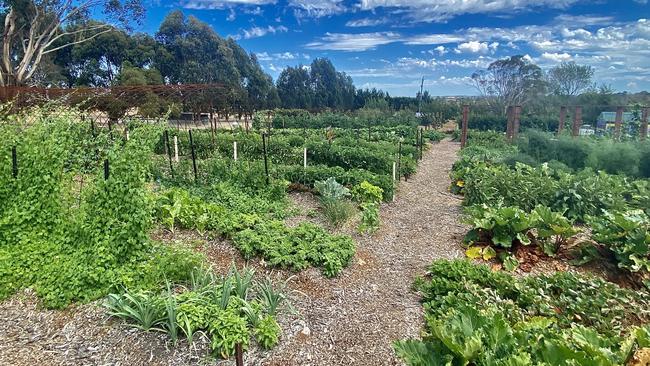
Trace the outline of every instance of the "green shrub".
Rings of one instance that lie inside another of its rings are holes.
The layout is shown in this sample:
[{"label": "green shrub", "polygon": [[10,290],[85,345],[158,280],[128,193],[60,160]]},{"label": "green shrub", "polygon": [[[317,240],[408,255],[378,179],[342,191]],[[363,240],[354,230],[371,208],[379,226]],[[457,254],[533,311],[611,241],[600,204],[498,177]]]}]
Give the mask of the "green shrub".
[{"label": "green shrub", "polygon": [[620,174],[630,176],[635,176],[639,175],[640,157],[640,153],[637,146],[635,146],[630,143],[616,143],[610,142],[608,143],[599,143],[597,148],[594,149],[588,159],[588,165],[596,170],[602,170],[610,174]]}]

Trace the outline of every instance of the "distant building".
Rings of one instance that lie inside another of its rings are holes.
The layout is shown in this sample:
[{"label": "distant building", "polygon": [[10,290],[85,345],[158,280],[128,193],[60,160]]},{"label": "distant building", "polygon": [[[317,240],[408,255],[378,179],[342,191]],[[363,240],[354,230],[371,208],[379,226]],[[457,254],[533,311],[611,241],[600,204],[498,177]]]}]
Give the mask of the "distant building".
[{"label": "distant building", "polygon": [[[607,130],[614,129],[615,125],[616,116],[616,112],[601,112],[597,119],[597,123],[596,125],[597,129]],[[628,124],[635,119],[634,113],[630,112],[624,112],[622,120],[624,126]]]}]

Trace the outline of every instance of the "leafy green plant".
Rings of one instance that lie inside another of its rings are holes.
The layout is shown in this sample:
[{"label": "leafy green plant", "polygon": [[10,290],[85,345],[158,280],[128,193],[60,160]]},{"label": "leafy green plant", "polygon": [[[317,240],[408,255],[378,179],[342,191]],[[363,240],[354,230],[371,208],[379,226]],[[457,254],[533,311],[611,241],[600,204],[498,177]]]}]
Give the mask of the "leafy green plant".
[{"label": "leafy green plant", "polygon": [[242,268],[241,272],[237,270],[233,263],[231,267],[228,277],[230,277],[233,287],[233,291],[235,295],[244,300],[248,299],[248,293],[251,288],[253,284],[253,279],[255,272],[253,269],[246,267]]},{"label": "leafy green plant", "polygon": [[234,355],[236,345],[241,343],[243,351],[247,349],[250,335],[247,326],[246,320],[233,312],[227,310],[223,310],[218,312],[211,320],[208,326],[209,333],[212,338],[211,345],[212,350],[223,358],[227,359]]},{"label": "leafy green plant", "polygon": [[528,232],[534,225],[533,219],[523,211],[515,207],[489,207],[486,205],[480,205],[467,208],[467,214],[462,221],[473,226],[473,228],[466,236],[466,241],[474,241],[474,239],[484,237],[493,244],[505,248],[510,248],[516,242],[526,246],[531,242],[528,236]]},{"label": "leafy green plant", "polygon": [[364,180],[364,181],[353,187],[351,193],[355,200],[361,203],[380,203],[383,199],[383,189],[368,182]]},{"label": "leafy green plant", "polygon": [[319,181],[315,183],[315,188],[324,200],[342,200],[350,195],[350,191],[345,187],[336,181],[335,177],[331,177],[324,181]]},{"label": "leafy green plant", "polygon": [[365,202],[360,205],[362,213],[361,221],[358,228],[359,232],[363,233],[365,232],[370,233],[374,232],[379,229],[380,225],[379,208],[379,203],[367,203]]},{"label": "leafy green plant", "polygon": [[531,213],[533,217],[534,225],[537,231],[536,237],[541,243],[544,252],[548,255],[554,255],[559,251],[562,246],[566,245],[568,239],[579,232],[573,225],[571,221],[558,212],[554,212],[546,206],[538,205]]},{"label": "leafy green plant", "polygon": [[331,224],[337,227],[342,225],[350,219],[356,213],[356,209],[354,205],[350,202],[346,200],[323,200],[322,205],[323,214],[328,220]]},{"label": "leafy green plant", "polygon": [[170,337],[175,345],[178,339],[179,328],[177,320],[177,314],[178,305],[176,300],[173,294],[171,289],[171,285],[167,282],[167,292],[164,299],[165,309],[165,313],[166,317],[163,322],[163,327]]},{"label": "leafy green plant", "polygon": [[501,272],[494,272],[486,265],[475,265],[468,261],[454,261],[438,260],[431,265],[427,277],[417,279],[414,287],[422,296],[426,322],[422,340],[404,340],[395,343],[396,353],[409,365],[447,365],[451,364],[558,365],[617,365],[625,364],[635,346],[643,346],[647,341],[645,327],[634,327],[649,322],[648,294],[622,288],[602,280],[568,273],[559,273],[552,276],[531,276],[520,278]]},{"label": "leafy green plant", "polygon": [[139,292],[133,293],[128,291],[123,294],[110,294],[105,302],[105,306],[111,316],[122,318],[133,323],[135,327],[147,331],[153,329],[165,320],[165,312],[164,301],[159,297],[150,293],[144,292]]},{"label": "leafy green plant", "polygon": [[355,252],[354,242],[349,236],[331,235],[321,228],[311,223],[302,223],[294,228],[287,227],[283,222],[275,221],[259,222],[253,227],[237,233],[233,238],[233,243],[242,253],[246,258],[258,254],[265,258],[272,265],[299,270],[306,268],[310,265],[323,267],[323,271],[326,276],[336,276],[347,264]]},{"label": "leafy green plant", "polygon": [[260,301],[265,311],[270,315],[275,316],[287,301],[287,299],[284,288],[277,288],[269,278],[266,279],[257,283],[256,288]]},{"label": "leafy green plant", "polygon": [[276,320],[273,316],[267,315],[260,320],[258,324],[254,326],[253,332],[257,341],[263,348],[267,349],[271,349],[278,343],[280,334],[281,334],[281,329]]},{"label": "leafy green plant", "polygon": [[[613,212],[605,211],[602,216],[590,218],[590,223],[593,229],[592,234],[594,239],[598,242],[604,244],[607,248],[613,252],[619,266],[633,272],[641,272],[647,275],[650,270],[650,220],[646,214],[640,210],[632,210],[624,212]],[[650,283],[647,278],[646,282]]]}]

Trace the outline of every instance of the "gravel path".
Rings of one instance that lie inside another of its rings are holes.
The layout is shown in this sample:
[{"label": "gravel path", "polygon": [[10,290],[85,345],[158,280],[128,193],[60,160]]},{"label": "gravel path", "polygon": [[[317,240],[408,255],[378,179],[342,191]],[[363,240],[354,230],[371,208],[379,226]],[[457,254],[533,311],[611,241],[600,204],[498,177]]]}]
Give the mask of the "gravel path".
[{"label": "gravel path", "polygon": [[[358,248],[352,264],[335,279],[325,279],[316,268],[295,274],[267,269],[259,261],[249,264],[278,279],[288,279],[292,302],[300,315],[290,315],[280,321],[284,331],[280,346],[269,352],[249,351],[245,357],[247,365],[393,365],[401,363],[393,357],[392,342],[399,339],[418,336],[423,322],[422,309],[411,287],[414,278],[425,273],[427,265],[434,259],[461,257],[463,253],[457,244],[466,230],[459,222],[460,200],[447,192],[449,171],[459,148],[457,143],[445,141],[435,145],[427,152],[416,173],[408,182],[401,182],[395,202],[382,205],[381,214],[382,226],[373,236],[354,235]],[[35,298],[28,291],[0,304],[0,330],[3,340],[0,344],[0,365],[74,365],[89,364],[132,365],[191,365],[211,363],[196,352],[189,352],[181,345],[171,348],[163,334],[137,332],[116,321],[109,321],[96,302],[59,312],[38,309]],[[241,265],[243,260],[227,242],[214,241],[204,248],[217,270],[225,270],[233,258]],[[307,206],[313,198],[306,195],[301,198]],[[220,361],[219,364],[232,365],[233,361]],[[344,231],[351,233],[355,228],[349,227]]]},{"label": "gravel path", "polygon": [[[423,321],[423,313],[417,297],[410,289],[415,277],[425,274],[426,268],[434,259],[461,257],[463,253],[457,244],[467,229],[458,222],[461,211],[459,198],[447,193],[450,170],[460,145],[446,140],[434,145],[426,154],[415,175],[401,184],[395,201],[382,206],[381,213],[382,226],[373,236],[356,236],[357,252],[354,263],[335,279],[323,281],[316,286],[305,286],[310,292],[296,303],[309,330],[283,342],[263,365],[388,365],[401,364],[394,357],[392,341],[408,337],[418,337]],[[297,277],[296,284],[306,280],[308,272]]]}]

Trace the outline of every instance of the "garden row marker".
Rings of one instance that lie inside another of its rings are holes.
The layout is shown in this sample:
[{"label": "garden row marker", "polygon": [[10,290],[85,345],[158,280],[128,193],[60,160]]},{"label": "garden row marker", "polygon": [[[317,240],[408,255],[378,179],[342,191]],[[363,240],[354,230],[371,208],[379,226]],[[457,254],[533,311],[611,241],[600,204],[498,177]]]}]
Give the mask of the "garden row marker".
[{"label": "garden row marker", "polygon": [[174,145],[174,160],[175,162],[179,162],[178,142],[178,138],[176,135],[173,137]]},{"label": "garden row marker", "polygon": [[623,110],[624,110],[622,106],[618,106],[616,110],[615,121],[614,139],[619,140],[621,137],[621,130],[623,115]]},{"label": "garden row marker", "polygon": [[233,143],[233,157],[236,162],[237,160],[237,143],[235,140]]},{"label": "garden row marker", "polygon": [[304,157],[303,159],[304,163],[304,167],[306,170],[307,166],[307,149],[305,146],[304,151],[304,155],[303,153]]},{"label": "garden row marker", "polygon": [[169,162],[170,172],[173,179],[174,176],[174,172],[173,168],[171,152],[169,139],[169,135],[167,130],[165,130],[164,133],[165,144],[164,145],[168,156]]},{"label": "garden row marker", "polygon": [[18,176],[18,169],[17,154],[17,150],[16,146],[13,146],[12,149],[12,167],[13,177],[15,180]]},{"label": "garden row marker", "polygon": [[579,134],[580,127],[582,123],[582,107],[578,106],[575,107],[575,112],[573,117],[572,132],[572,136],[576,138]]},{"label": "garden row marker", "polygon": [[560,111],[560,115],[558,129],[557,135],[561,134],[564,129],[565,124],[566,110],[567,110],[566,106],[561,106]]},{"label": "garden row marker", "polygon": [[196,163],[195,148],[194,148],[192,131],[193,130],[189,129],[189,136],[191,151],[191,155],[195,180],[196,183],[198,180],[197,168]]},{"label": "garden row marker", "polygon": [[463,105],[462,118],[462,122],[461,143],[461,148],[463,148],[466,146],[467,142],[468,119],[469,111],[469,105]]},{"label": "garden row marker", "polygon": [[640,128],[640,138],[642,141],[646,139],[648,132],[648,108],[644,108],[642,114],[642,120]]},{"label": "garden row marker", "polygon": [[269,175],[268,166],[267,149],[267,145],[266,140],[268,136],[265,135],[267,134],[262,134],[263,151],[264,155],[264,162],[266,181],[267,186],[269,183]]},{"label": "garden row marker", "polygon": [[130,137],[128,128],[125,128],[125,133],[126,141],[129,141]]},{"label": "garden row marker", "polygon": [[104,179],[107,180],[109,179],[109,163],[108,159],[105,159],[104,162]]}]

